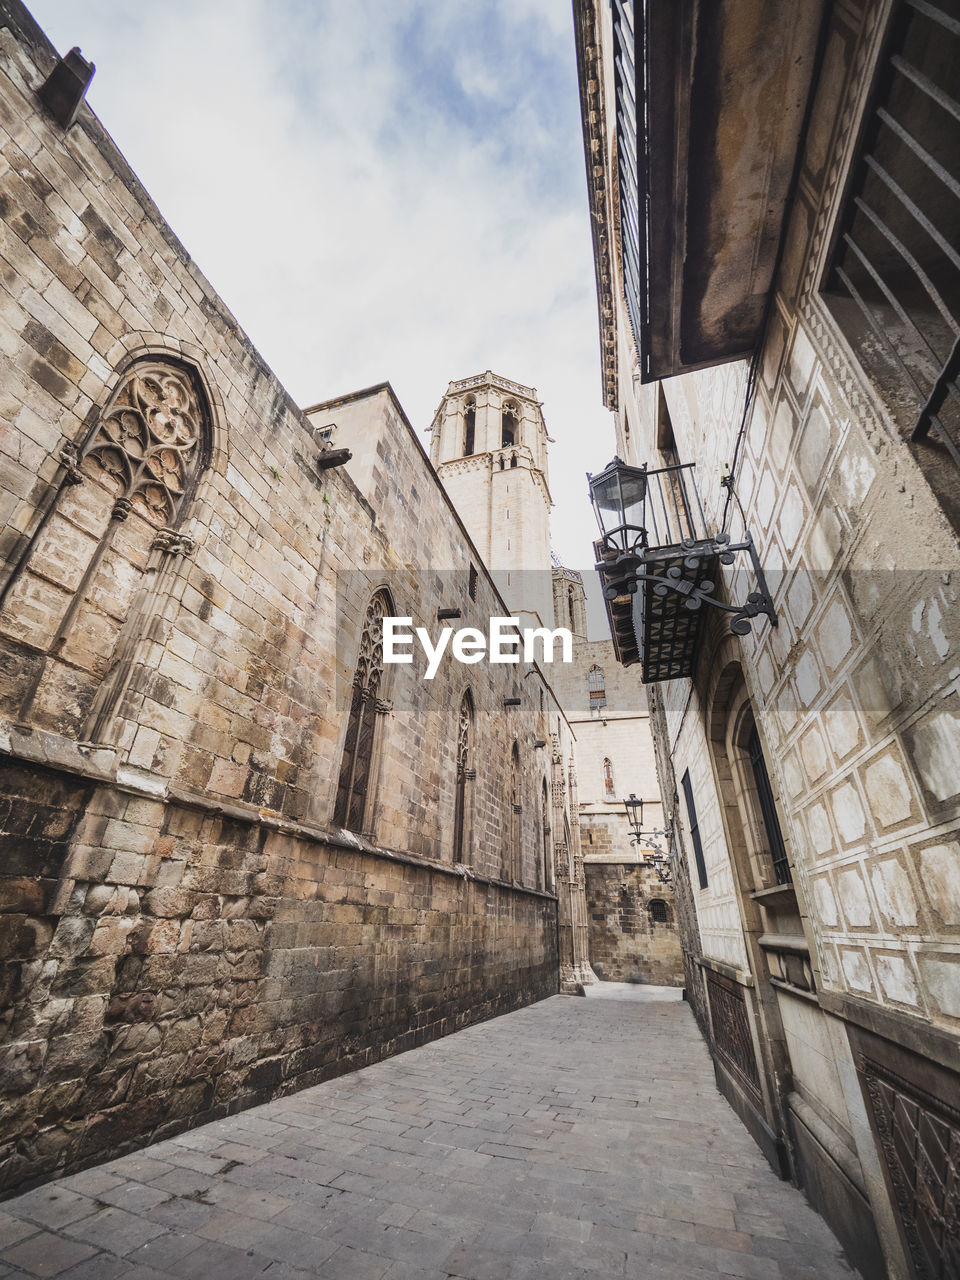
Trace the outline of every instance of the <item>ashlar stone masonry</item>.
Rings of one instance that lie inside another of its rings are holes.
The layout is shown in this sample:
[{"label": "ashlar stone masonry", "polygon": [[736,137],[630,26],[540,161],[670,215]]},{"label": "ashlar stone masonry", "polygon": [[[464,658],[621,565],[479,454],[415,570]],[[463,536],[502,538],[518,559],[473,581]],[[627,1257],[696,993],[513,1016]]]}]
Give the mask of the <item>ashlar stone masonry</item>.
[{"label": "ashlar stone masonry", "polygon": [[[558,946],[572,950],[573,860],[579,853],[569,729],[543,675],[517,683],[511,668],[446,666],[428,683],[419,665],[383,670],[373,601],[385,600],[418,625],[434,626],[438,607],[460,609],[465,626],[507,611],[388,386],[360,396],[363,419],[382,452],[375,493],[358,486],[267,368],[84,104],[67,131],[45,112],[38,94],[58,57],[18,0],[0,2],[0,217],[0,407],[2,431],[0,666],[0,885],[3,1011],[0,1053],[0,1188],[21,1187],[382,1057],[557,990]],[[558,936],[556,883],[567,887]],[[551,796],[549,831],[540,798]]]}]

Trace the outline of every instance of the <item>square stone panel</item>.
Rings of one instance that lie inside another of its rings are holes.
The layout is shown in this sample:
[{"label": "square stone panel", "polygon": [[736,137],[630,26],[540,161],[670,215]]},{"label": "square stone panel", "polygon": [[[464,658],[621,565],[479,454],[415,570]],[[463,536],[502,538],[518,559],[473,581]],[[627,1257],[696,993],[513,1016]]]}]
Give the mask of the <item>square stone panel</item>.
[{"label": "square stone panel", "polygon": [[913,846],[909,851],[919,874],[919,880],[927,899],[932,916],[940,932],[960,933],[960,844],[956,841],[946,841],[920,846]]},{"label": "square stone panel", "polygon": [[839,848],[826,809],[820,802],[810,805],[806,811],[806,821],[811,843],[815,853],[819,858],[833,853]]},{"label": "square stone panel", "polygon": [[865,737],[858,710],[849,692],[844,688],[824,710],[824,724],[827,738],[832,749],[838,760],[843,760],[865,744]]},{"label": "square stone panel", "polygon": [[884,925],[898,933],[903,932],[917,933],[921,923],[916,894],[905,864],[905,855],[897,854],[880,860],[872,861],[869,868],[870,881]]},{"label": "square stone panel", "polygon": [[960,793],[960,695],[951,694],[938,709],[931,712],[904,733],[906,748],[919,776],[927,800],[938,807],[944,802],[951,801]]},{"label": "square stone panel", "polygon": [[910,781],[906,764],[898,748],[893,744],[860,771],[870,813],[878,831],[888,831],[922,819],[921,807]]},{"label": "square stone panel", "polygon": [[836,882],[839,901],[848,927],[855,929],[868,929],[875,930],[875,920],[868,890],[859,866],[847,867],[837,874]]},{"label": "square stone panel", "polygon": [[916,1008],[922,1003],[918,984],[908,953],[891,950],[872,949],[872,955],[875,972],[885,999],[894,1003]]},{"label": "square stone panel", "polygon": [[830,801],[836,828],[844,845],[849,846],[861,843],[867,831],[868,824],[863,802],[854,781],[849,778],[831,792]]},{"label": "square stone panel", "polygon": [[931,1013],[939,1013],[942,1017],[955,1021],[960,1020],[960,949],[952,951],[918,949],[916,955],[917,963]]},{"label": "square stone panel", "polygon": [[840,961],[844,984],[849,991],[856,994],[875,996],[875,987],[865,948],[840,947]]}]

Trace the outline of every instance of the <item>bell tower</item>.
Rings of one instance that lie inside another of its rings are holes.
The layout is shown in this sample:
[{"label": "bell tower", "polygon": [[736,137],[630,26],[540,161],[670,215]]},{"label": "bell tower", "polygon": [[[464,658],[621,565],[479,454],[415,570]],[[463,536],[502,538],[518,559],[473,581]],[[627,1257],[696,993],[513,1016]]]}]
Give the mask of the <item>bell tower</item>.
[{"label": "bell tower", "polygon": [[430,459],[511,611],[536,617],[525,624],[552,627],[554,613],[549,537],[550,496],[547,479],[547,446],[549,439],[535,389],[488,372],[450,383],[432,422]]}]

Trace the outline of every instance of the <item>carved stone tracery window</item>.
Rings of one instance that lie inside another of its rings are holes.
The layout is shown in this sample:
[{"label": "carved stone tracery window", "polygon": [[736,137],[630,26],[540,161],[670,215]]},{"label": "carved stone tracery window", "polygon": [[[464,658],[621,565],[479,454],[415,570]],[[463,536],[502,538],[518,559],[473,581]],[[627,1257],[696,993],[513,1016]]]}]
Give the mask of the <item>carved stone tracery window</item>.
[{"label": "carved stone tracery window", "polygon": [[136,361],[126,371],[83,442],[62,447],[59,479],[36,510],[34,527],[15,556],[0,595],[0,646],[17,673],[4,692],[4,713],[65,734],[103,740],[130,676],[136,648],[156,607],[155,593],[162,589],[160,569],[169,557],[191,553],[194,542],[176,528],[210,452],[210,419],[199,379],[187,366],[153,357]]},{"label": "carved stone tracery window", "polygon": [[351,703],[337,792],[334,819],[334,824],[359,833],[368,828],[370,815],[370,791],[378,737],[377,724],[378,716],[389,712],[390,706],[380,695],[384,672],[383,651],[383,619],[394,612],[388,593],[382,589],[373,596],[365,614],[356,669],[352,685]]},{"label": "carved stone tracery window", "polygon": [[473,735],[473,721],[474,717],[472,696],[468,689],[463,696],[459,710],[456,756],[456,780],[454,830],[454,862],[464,863],[469,856],[470,785],[477,774],[472,767]]},{"label": "carved stone tracery window", "polygon": [[131,509],[157,528],[169,527],[175,520],[200,456],[203,413],[196,393],[185,373],[162,363],[136,364],[117,389],[80,457],[80,469],[117,496],[118,502],[130,505],[114,509],[114,517],[124,519]]}]

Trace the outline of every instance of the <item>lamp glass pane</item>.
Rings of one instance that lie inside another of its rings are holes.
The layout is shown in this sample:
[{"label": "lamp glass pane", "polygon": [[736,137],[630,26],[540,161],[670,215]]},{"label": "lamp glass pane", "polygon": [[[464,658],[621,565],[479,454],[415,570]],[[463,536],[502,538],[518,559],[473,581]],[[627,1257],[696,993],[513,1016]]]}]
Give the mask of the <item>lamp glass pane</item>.
[{"label": "lamp glass pane", "polygon": [[623,525],[619,476],[614,467],[610,469],[591,479],[591,491],[599,522],[603,533],[607,534]]},{"label": "lamp glass pane", "polygon": [[644,522],[644,503],[647,478],[645,472],[635,468],[622,468],[620,472],[620,488],[621,492],[620,505],[623,513],[621,519],[624,524],[642,527]]}]

